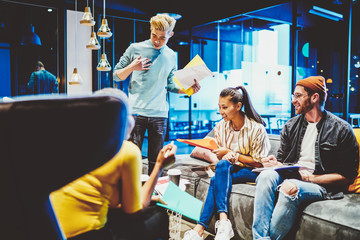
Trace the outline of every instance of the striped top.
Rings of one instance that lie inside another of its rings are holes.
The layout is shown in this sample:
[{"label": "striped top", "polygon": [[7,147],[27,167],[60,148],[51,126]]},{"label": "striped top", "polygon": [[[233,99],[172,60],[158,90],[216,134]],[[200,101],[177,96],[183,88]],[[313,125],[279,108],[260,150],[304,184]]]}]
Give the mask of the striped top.
[{"label": "striped top", "polygon": [[254,120],[249,118],[245,114],[245,121],[243,126],[240,130],[238,136],[238,142],[236,150],[230,147],[235,145],[231,143],[234,141],[235,131],[230,121],[224,121],[223,119],[219,122],[217,124],[214,129],[215,135],[215,140],[219,147],[224,147],[234,152],[239,154],[251,156],[256,162],[261,162],[261,159],[267,156],[270,150],[270,142],[265,128],[262,124],[258,123]]}]

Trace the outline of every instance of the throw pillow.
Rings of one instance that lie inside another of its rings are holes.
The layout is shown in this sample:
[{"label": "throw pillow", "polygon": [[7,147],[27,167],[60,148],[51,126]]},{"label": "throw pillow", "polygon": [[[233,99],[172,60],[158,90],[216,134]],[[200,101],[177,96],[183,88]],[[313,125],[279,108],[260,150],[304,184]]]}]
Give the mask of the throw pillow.
[{"label": "throw pillow", "polygon": [[210,162],[210,163],[214,163],[218,162],[218,160],[216,154],[212,153],[211,150],[210,150],[203,148],[199,147],[195,147],[191,153],[190,156],[193,157]]},{"label": "throw pillow", "polygon": [[[359,163],[358,175],[354,181],[353,184],[350,185],[348,190],[351,192],[360,193],[360,160]],[[360,148],[360,128],[354,128],[353,131],[356,137],[358,143]]]}]

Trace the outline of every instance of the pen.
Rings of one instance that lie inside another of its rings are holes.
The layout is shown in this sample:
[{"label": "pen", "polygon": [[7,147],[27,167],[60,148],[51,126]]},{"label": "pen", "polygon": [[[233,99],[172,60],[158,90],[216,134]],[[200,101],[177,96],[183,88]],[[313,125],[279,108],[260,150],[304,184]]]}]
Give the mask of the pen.
[{"label": "pen", "polygon": [[[167,158],[170,151],[170,149],[169,149],[165,152],[164,157]],[[175,144],[174,143],[174,141],[171,141],[171,145]]]}]

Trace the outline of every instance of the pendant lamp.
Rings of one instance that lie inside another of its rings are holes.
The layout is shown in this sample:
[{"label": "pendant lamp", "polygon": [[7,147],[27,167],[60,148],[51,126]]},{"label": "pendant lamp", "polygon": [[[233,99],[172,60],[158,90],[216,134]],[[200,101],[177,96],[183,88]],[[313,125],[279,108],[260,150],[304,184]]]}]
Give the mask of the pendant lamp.
[{"label": "pendant lamp", "polygon": [[102,38],[110,38],[112,36],[112,32],[111,32],[109,27],[108,26],[108,22],[105,16],[105,0],[103,2],[103,17],[101,25],[97,33],[98,36]]},{"label": "pendant lamp", "polygon": [[20,44],[24,46],[31,45],[35,45],[42,46],[41,41],[39,37],[34,31],[34,26],[31,24],[28,28],[27,30],[22,37]]},{"label": "pendant lamp", "polygon": [[81,85],[83,81],[80,75],[77,71],[77,70],[76,66],[73,71],[73,74],[71,80],[69,82],[70,85]]},{"label": "pendant lamp", "polygon": [[80,24],[88,26],[94,26],[95,24],[95,20],[94,22],[93,17],[90,10],[90,7],[86,6],[85,9],[84,14],[81,20],[80,19]]},{"label": "pendant lamp", "polygon": [[88,46],[87,44],[86,47],[87,48],[93,50],[99,50],[101,47],[97,39],[95,32],[92,32],[91,35],[89,42]]},{"label": "pendant lamp", "polygon": [[107,57],[105,53],[103,53],[101,57],[101,59],[97,67],[97,70],[100,71],[110,71],[111,69],[111,67],[107,59]]},{"label": "pendant lamp", "polygon": [[77,65],[77,40],[76,36],[77,32],[77,23],[78,25],[77,18],[77,0],[75,0],[75,66],[74,68],[72,77],[70,81],[69,82],[70,85],[81,85],[83,81],[79,73],[78,72],[76,65]]},{"label": "pendant lamp", "polygon": [[100,62],[98,63],[97,70],[100,71],[109,71],[111,70],[111,66],[108,61],[107,58],[105,51],[105,40],[103,40],[103,54],[102,54]]},{"label": "pendant lamp", "polygon": [[[92,26],[92,31],[91,36],[89,42],[88,46],[87,44],[86,47],[87,48],[93,50],[99,50],[101,47],[97,39],[96,35],[94,31],[94,26]],[[94,0],[93,1],[93,14],[95,17],[95,9]]]}]

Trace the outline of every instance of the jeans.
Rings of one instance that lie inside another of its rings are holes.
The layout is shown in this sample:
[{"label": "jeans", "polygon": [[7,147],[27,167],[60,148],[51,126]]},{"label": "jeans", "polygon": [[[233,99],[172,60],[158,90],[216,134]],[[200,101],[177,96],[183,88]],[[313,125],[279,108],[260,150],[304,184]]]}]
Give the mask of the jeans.
[{"label": "jeans", "polygon": [[216,164],[215,176],[211,179],[206,200],[198,223],[207,229],[216,208],[218,214],[222,212],[228,213],[229,201],[230,194],[232,189],[232,184],[247,182],[254,182],[258,174],[251,172],[252,168],[242,167],[232,165],[229,161],[225,160],[221,160]]},{"label": "jeans", "polygon": [[[252,231],[253,233],[253,239],[283,239],[291,229],[296,219],[298,211],[300,206],[324,199],[326,192],[324,188],[319,185],[295,179],[283,179],[275,170],[267,170],[262,172],[261,172],[256,180],[256,187],[254,205],[254,211]],[[297,186],[297,193],[290,196],[279,190],[283,181],[289,181]]]},{"label": "jeans", "polygon": [[134,116],[135,120],[135,125],[130,137],[130,141],[137,145],[141,150],[142,148],[143,141],[146,130],[148,130],[148,174],[150,175],[154,167],[158,153],[163,148],[167,124],[167,118],[157,117],[148,117],[137,115],[139,116]]}]

